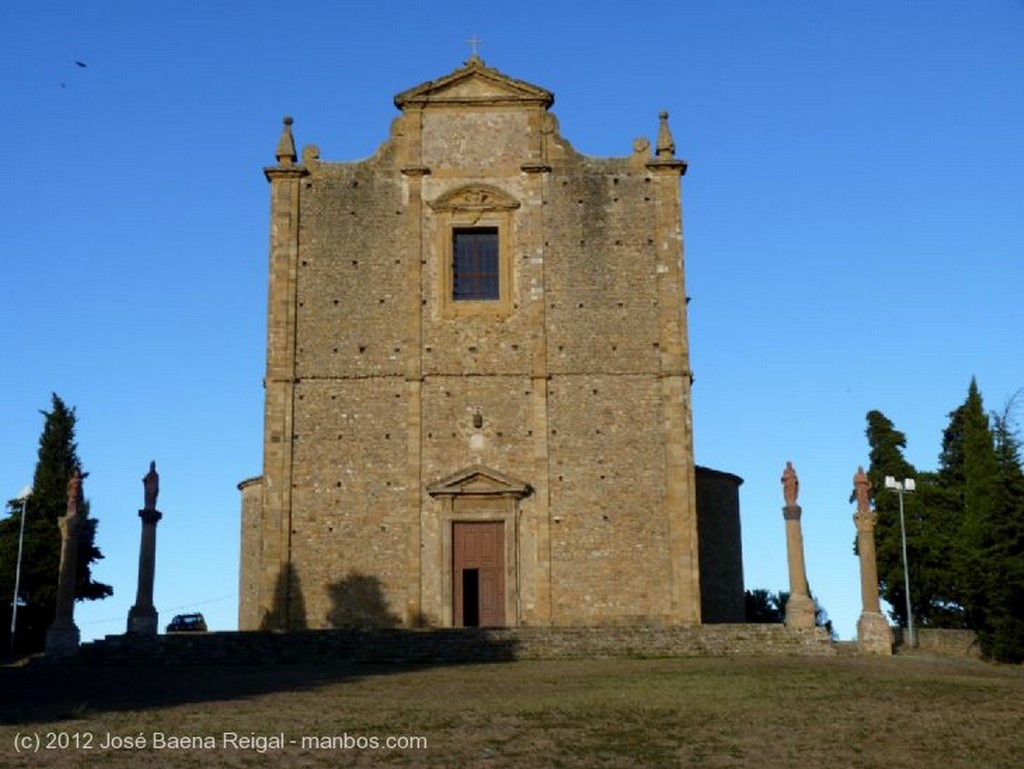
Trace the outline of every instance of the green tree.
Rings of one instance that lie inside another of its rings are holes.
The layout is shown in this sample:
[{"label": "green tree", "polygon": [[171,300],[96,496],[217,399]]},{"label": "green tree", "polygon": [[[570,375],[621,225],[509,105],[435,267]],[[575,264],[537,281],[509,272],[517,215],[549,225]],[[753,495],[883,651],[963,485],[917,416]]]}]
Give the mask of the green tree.
[{"label": "green tree", "polygon": [[779,595],[762,588],[745,591],[745,621],[751,623],[758,623],[781,624],[785,621],[784,608]]},{"label": "green tree", "polygon": [[951,565],[955,553],[959,522],[948,515],[946,507],[937,503],[941,495],[934,474],[919,472],[903,455],[907,439],[884,414],[874,409],[867,414],[866,434],[869,446],[869,467],[867,472],[871,485],[874,508],[877,514],[875,532],[880,595],[890,604],[892,618],[903,627],[907,626],[906,593],[899,505],[899,495],[885,489],[885,477],[890,476],[899,481],[915,479],[917,491],[903,495],[907,556],[912,610],[916,626],[964,627],[963,611],[957,599],[956,584]]},{"label": "green tree", "polygon": [[998,469],[998,475],[994,494],[995,502],[987,536],[987,557],[992,566],[987,580],[991,607],[988,626],[978,630],[982,645],[990,656],[1004,661],[1019,662],[1024,661],[1024,611],[1020,607],[1024,606],[1024,470],[1022,466],[1020,441],[1012,429],[1012,410],[1016,399],[1023,390],[1007,403],[1002,413],[993,414],[993,431]]},{"label": "green tree", "polygon": [[976,381],[972,377],[965,402],[949,414],[949,422],[944,431],[936,479],[939,492],[933,503],[934,514],[941,516],[948,529],[955,532],[956,542],[949,564],[953,577],[955,599],[963,608],[967,626],[977,630],[988,625],[990,612],[989,587],[992,565],[991,526],[998,502],[997,498],[999,467],[991,425]]},{"label": "green tree", "polygon": [[[85,474],[78,456],[75,438],[76,410],[67,407],[57,395],[52,394],[50,411],[42,411],[45,421],[39,441],[38,458],[32,485],[32,496],[27,500],[19,596],[18,624],[19,646],[24,652],[42,649],[46,629],[54,618],[61,542],[57,519],[66,513],[68,480],[76,469]],[[76,596],[80,600],[97,600],[113,595],[111,586],[92,580],[91,564],[103,557],[95,542],[97,522],[91,515],[87,499],[78,514],[81,518]],[[17,557],[17,543],[21,521],[21,503],[13,501],[7,503],[12,514],[0,524],[0,561],[5,565],[0,576],[0,595],[12,596],[14,588],[14,564]],[[9,621],[3,625],[9,633]]]},{"label": "green tree", "polygon": [[1012,429],[1012,399],[1002,414],[986,414],[976,382],[972,379],[965,402],[950,415],[950,422],[944,434],[939,476],[945,493],[943,499],[951,515],[958,515],[961,523],[956,571],[968,626],[977,632],[983,651],[987,656],[1006,661],[1021,661],[1024,657],[1024,618],[1020,608],[1024,603],[1024,473],[1021,468],[1020,443]]},{"label": "green tree", "polygon": [[[964,402],[951,412],[943,436],[936,473],[916,473],[917,493],[905,496],[908,556],[914,619],[921,627],[969,627],[977,633],[983,652],[989,657],[1006,661],[1024,661],[1024,547],[1024,471],[1021,460],[1021,443],[1013,428],[1013,398],[1002,413],[987,415],[977,382],[972,378]],[[868,413],[868,439],[871,450],[871,479],[877,516],[876,531],[880,588],[900,624],[906,623],[899,539],[898,496],[884,492],[884,476],[915,477],[915,471],[902,456],[905,439],[879,411]]]}]

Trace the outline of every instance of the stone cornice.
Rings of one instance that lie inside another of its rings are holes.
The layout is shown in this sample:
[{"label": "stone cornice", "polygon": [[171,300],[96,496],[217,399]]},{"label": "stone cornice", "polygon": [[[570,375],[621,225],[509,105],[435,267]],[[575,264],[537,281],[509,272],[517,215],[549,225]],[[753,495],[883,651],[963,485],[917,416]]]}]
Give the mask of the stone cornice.
[{"label": "stone cornice", "polygon": [[292,166],[288,167],[274,166],[269,166],[264,168],[264,175],[269,182],[291,178],[301,178],[309,175],[309,170],[303,166]]},{"label": "stone cornice", "polygon": [[680,176],[685,175],[688,165],[685,160],[673,158],[655,158],[645,163],[645,167],[650,170],[656,172],[674,172],[679,174]]}]

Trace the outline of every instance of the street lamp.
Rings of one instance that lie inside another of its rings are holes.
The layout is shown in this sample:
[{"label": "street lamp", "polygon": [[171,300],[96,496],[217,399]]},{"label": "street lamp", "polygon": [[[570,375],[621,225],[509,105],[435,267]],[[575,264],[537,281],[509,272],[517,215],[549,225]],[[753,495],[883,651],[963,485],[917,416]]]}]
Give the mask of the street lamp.
[{"label": "street lamp", "polygon": [[21,515],[14,590],[12,605],[12,612],[10,636],[10,646],[12,658],[15,653],[16,625],[20,580],[22,553],[27,500],[32,494],[32,486],[25,486],[14,501],[21,501]]},{"label": "street lamp", "polygon": [[902,547],[902,553],[904,573],[909,643],[911,648],[917,647],[912,616],[911,601],[904,512],[904,493],[913,493],[916,489],[915,479],[905,478],[902,482],[898,481],[892,476],[885,476],[884,485],[887,490],[896,492],[899,497],[899,501]]}]

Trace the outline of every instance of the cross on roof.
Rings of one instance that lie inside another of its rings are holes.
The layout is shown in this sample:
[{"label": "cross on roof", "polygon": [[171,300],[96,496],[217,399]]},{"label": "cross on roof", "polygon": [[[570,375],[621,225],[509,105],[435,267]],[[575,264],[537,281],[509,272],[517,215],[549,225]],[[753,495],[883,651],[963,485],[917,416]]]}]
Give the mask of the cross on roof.
[{"label": "cross on roof", "polygon": [[482,41],[474,34],[467,41],[471,46],[471,58],[478,58],[478,46]]}]

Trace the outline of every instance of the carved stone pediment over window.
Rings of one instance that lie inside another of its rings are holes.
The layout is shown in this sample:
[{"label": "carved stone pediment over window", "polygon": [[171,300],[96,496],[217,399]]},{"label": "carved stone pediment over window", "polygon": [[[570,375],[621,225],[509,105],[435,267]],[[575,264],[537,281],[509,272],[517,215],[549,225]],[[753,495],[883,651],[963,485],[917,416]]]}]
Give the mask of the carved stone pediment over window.
[{"label": "carved stone pediment over window", "polygon": [[434,211],[472,211],[476,212],[497,211],[510,211],[520,207],[520,203],[495,186],[477,184],[461,187],[443,194],[429,204]]},{"label": "carved stone pediment over window", "polygon": [[533,493],[530,485],[498,471],[480,465],[476,465],[459,471],[426,487],[428,494],[433,497],[449,497],[469,495],[480,496],[523,498]]},{"label": "carved stone pediment over window", "polygon": [[[442,316],[450,318],[473,315],[507,316],[513,310],[514,274],[512,255],[515,251],[513,218],[521,203],[498,187],[479,183],[472,183],[447,191],[428,203],[437,220],[438,291]],[[473,273],[486,275],[487,289],[486,295],[463,294],[462,286],[456,279],[458,251],[454,243],[469,230],[487,231],[492,238],[491,253],[496,259],[486,265],[476,264]]]}]

